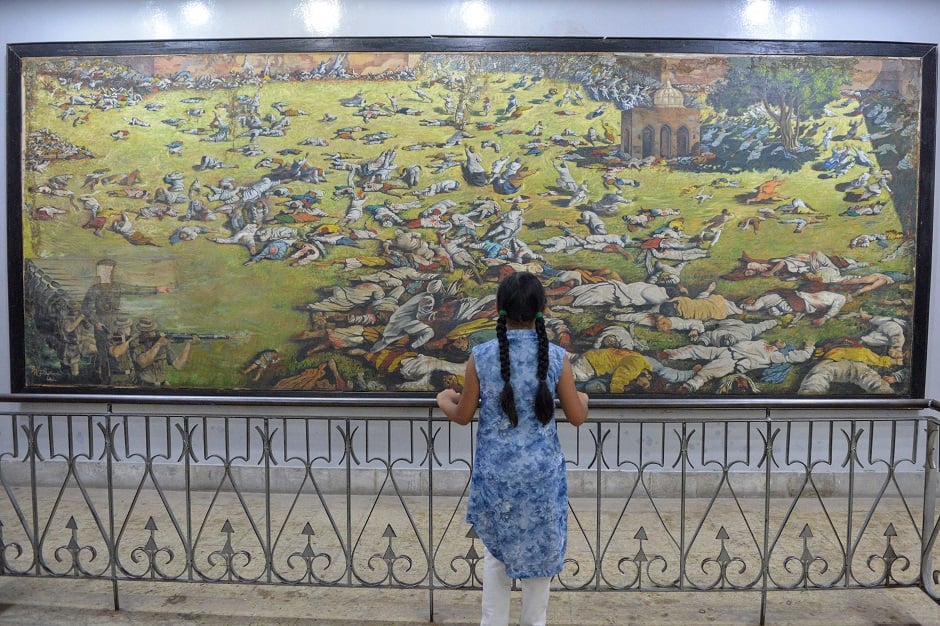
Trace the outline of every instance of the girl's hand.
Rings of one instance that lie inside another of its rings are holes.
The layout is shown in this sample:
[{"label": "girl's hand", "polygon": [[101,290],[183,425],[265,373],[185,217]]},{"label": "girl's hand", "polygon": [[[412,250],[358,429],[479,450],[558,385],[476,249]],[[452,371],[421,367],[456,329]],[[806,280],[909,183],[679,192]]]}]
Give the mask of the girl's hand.
[{"label": "girl's hand", "polygon": [[462,393],[448,387],[437,394],[436,398],[438,406],[448,417],[452,421],[461,425],[466,425],[470,423],[477,409],[479,401],[479,381],[475,367],[472,354],[467,362]]},{"label": "girl's hand", "polygon": [[439,407],[446,411],[445,406],[455,406],[459,403],[460,397],[460,393],[451,388],[447,388],[438,393],[436,399]]}]

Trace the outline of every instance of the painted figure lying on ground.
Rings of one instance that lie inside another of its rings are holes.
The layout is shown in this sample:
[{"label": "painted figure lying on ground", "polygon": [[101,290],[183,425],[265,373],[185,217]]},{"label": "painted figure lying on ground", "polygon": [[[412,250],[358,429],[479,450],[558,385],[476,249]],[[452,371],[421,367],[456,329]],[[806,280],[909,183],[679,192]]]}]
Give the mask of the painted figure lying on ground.
[{"label": "painted figure lying on ground", "polygon": [[[160,57],[146,71],[132,60],[67,58],[35,64],[26,100],[47,105],[26,111],[23,231],[27,378],[31,385],[110,387],[163,385],[196,390],[423,392],[459,386],[469,349],[493,338],[493,284],[519,269],[539,277],[549,297],[544,321],[549,338],[569,352],[578,388],[597,393],[904,394],[910,385],[918,101],[898,96],[904,68],[873,88],[870,75],[855,71],[859,59],[841,59],[831,72],[808,60],[803,72],[829,82],[803,106],[801,119],[782,119],[732,89],[736,79],[772,81],[773,56],[696,74],[714,59],[692,57],[684,64],[638,56],[521,54],[375,53],[358,58],[320,53],[226,66],[221,56],[182,71],[186,58]],[[113,276],[117,264],[136,278],[118,283]]]}]

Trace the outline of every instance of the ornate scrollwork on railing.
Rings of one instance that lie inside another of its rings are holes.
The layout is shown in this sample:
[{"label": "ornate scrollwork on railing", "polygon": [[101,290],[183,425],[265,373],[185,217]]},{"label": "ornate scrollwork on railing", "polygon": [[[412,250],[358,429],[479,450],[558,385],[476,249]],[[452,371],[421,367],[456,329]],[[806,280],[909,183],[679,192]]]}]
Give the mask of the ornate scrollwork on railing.
[{"label": "ornate scrollwork on railing", "polygon": [[13,559],[17,559],[24,553],[21,545],[15,542],[5,543],[3,537],[3,523],[1,518],[0,520],[0,575],[10,573],[7,567],[8,551],[15,551],[16,555]]},{"label": "ornate scrollwork on railing", "polygon": [[58,547],[54,552],[55,560],[61,563],[67,561],[68,569],[64,572],[60,572],[59,575],[77,577],[82,576],[91,577],[96,575],[87,570],[80,557],[83,553],[87,553],[89,556],[88,562],[94,561],[97,557],[97,551],[93,545],[81,545],[78,540],[78,526],[74,517],[70,517],[65,526],[71,532],[71,536],[67,544]]},{"label": "ornate scrollwork on railing", "polygon": [[[660,554],[647,555],[643,543],[649,540],[645,527],[641,526],[633,537],[639,543],[635,555],[621,558],[618,562],[618,570],[628,578],[626,583],[614,588],[621,589],[654,589],[673,585],[675,581],[656,580],[655,576],[654,567],[659,567],[659,575],[667,572],[669,568],[667,559]],[[644,585],[644,579],[648,582]]]},{"label": "ornate scrollwork on railing", "polygon": [[826,559],[813,554],[810,548],[810,541],[814,536],[809,524],[806,524],[799,535],[802,541],[802,551],[800,557],[788,556],[784,561],[784,565],[787,571],[791,573],[797,573],[798,577],[793,584],[784,588],[796,588],[801,587],[805,589],[819,585],[819,581],[813,580],[813,573],[814,567],[819,574],[823,574],[828,570],[829,565]]},{"label": "ornate scrollwork on railing", "polygon": [[152,516],[146,523],[145,528],[149,533],[149,538],[143,546],[138,546],[131,551],[131,559],[135,564],[143,562],[146,567],[143,573],[137,575],[137,577],[154,579],[171,579],[162,568],[157,557],[161,556],[165,557],[163,563],[164,567],[174,560],[174,552],[168,547],[156,544],[155,534],[158,528]]},{"label": "ornate scrollwork on railing", "polygon": [[893,524],[889,524],[884,533],[886,540],[885,550],[881,555],[875,554],[869,556],[866,563],[870,570],[877,573],[878,571],[874,564],[881,563],[881,574],[875,582],[868,586],[888,586],[899,583],[895,570],[896,566],[900,572],[908,570],[912,563],[907,556],[897,553],[892,545],[892,538],[898,536]]},{"label": "ornate scrollwork on railing", "polygon": [[370,586],[378,586],[383,585],[409,587],[414,587],[418,583],[409,583],[401,578],[401,574],[410,571],[414,563],[413,559],[405,554],[397,554],[394,548],[394,540],[399,536],[389,524],[381,536],[387,539],[387,547],[383,553],[375,553],[368,559],[367,564],[370,570],[375,571],[380,570],[375,564],[380,561],[384,563],[384,576],[379,580],[366,583]]},{"label": "ornate scrollwork on railing", "polygon": [[[105,524],[109,510],[100,511],[86,483],[84,467],[103,460],[107,446],[95,437],[96,430],[94,417],[89,416],[84,422],[84,441],[77,443],[70,440],[64,452],[57,452],[52,441],[48,442],[49,454],[44,457],[55,463],[64,463],[66,472],[39,537],[37,552],[40,567],[53,576],[92,577],[104,577],[108,575],[113,556],[108,531]],[[57,529],[59,520],[66,515],[70,516],[63,527],[70,531],[69,541],[53,548],[46,543],[56,541],[50,535]],[[76,515],[89,522],[94,529],[93,539],[97,545],[90,543],[81,546],[78,540],[79,526]],[[71,502],[66,496],[76,489],[81,498]],[[96,570],[88,568],[99,556],[99,552],[103,555]],[[55,564],[49,560],[46,551],[51,548]],[[95,443],[102,443],[102,453],[96,453]],[[50,441],[53,435],[51,418],[48,422]],[[35,448],[33,453],[42,458],[39,448]],[[29,446],[38,446],[38,440],[33,440]],[[93,479],[92,473],[88,473],[88,481]],[[56,564],[66,564],[64,570]],[[39,425],[32,432],[38,433]],[[72,424],[71,415],[68,419]]]},{"label": "ornate scrollwork on railing", "polygon": [[712,583],[704,588],[712,588],[716,587],[724,589],[729,588],[735,588],[739,587],[729,580],[728,574],[731,567],[734,566],[739,574],[743,574],[747,570],[746,562],[741,558],[736,556],[732,557],[727,550],[726,541],[730,538],[725,528],[722,526],[715,537],[720,541],[720,549],[717,556],[704,559],[700,566],[703,573],[707,574],[714,569],[713,565],[718,565],[718,570]]},{"label": "ornate scrollwork on railing", "polygon": [[466,576],[454,583],[444,582],[446,586],[455,588],[466,587],[478,587],[482,585],[482,578],[477,570],[477,566],[482,560],[482,556],[477,549],[476,542],[479,538],[474,529],[471,525],[465,537],[471,540],[470,545],[465,554],[454,556],[450,562],[450,569],[457,574],[459,571],[457,566],[458,562],[462,567],[466,569]]},{"label": "ornate scrollwork on railing", "polygon": [[[650,560],[647,556],[643,548],[643,542],[648,540],[646,533],[645,528],[641,526],[633,538],[639,542],[639,546],[635,555],[631,557],[627,556],[622,558],[618,561],[618,571],[628,577],[627,583],[617,588],[628,589],[633,587],[642,588],[642,576]],[[625,568],[628,563],[632,566],[633,571],[628,573]]]},{"label": "ornate scrollwork on railing", "polygon": [[[67,415],[0,415],[0,575],[167,581],[441,589],[480,589],[483,544],[463,518],[473,461],[475,425],[464,429],[431,415],[407,418]],[[660,590],[819,589],[921,586],[930,594],[940,582],[940,569],[935,566],[939,529],[920,527],[938,477],[925,481],[923,501],[913,495],[902,474],[924,472],[923,417],[785,419],[644,420],[598,419],[578,430],[561,422],[559,431],[569,470],[568,554],[553,586],[568,590]]]},{"label": "ornate scrollwork on railing", "polygon": [[[303,562],[304,566],[303,577],[294,579],[289,579],[278,573],[278,577],[286,582],[298,583],[302,582],[324,584],[329,584],[327,580],[323,578],[320,572],[330,567],[333,558],[327,552],[316,552],[313,545],[314,530],[308,521],[301,532],[306,538],[306,545],[303,550],[291,553],[287,559],[287,564],[292,570],[296,568],[293,561],[298,560]],[[313,564],[320,560],[325,561],[325,566],[321,569],[315,569]]]},{"label": "ornate scrollwork on railing", "polygon": [[226,520],[220,532],[226,536],[223,548],[209,552],[208,559],[209,566],[215,567],[219,565],[223,565],[223,572],[218,576],[210,579],[216,581],[247,581],[236,569],[237,563],[236,559],[243,560],[243,566],[248,566],[252,560],[251,553],[246,550],[234,550],[232,542],[232,536],[235,532],[229,520]]}]

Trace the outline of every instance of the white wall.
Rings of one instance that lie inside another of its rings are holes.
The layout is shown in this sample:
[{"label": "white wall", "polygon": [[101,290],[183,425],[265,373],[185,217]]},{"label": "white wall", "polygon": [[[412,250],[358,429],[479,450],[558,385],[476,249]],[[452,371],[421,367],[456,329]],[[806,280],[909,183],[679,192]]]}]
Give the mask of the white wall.
[{"label": "white wall", "polygon": [[[504,0],[498,3],[485,0],[201,0],[86,0],[3,0],[0,4],[0,44],[33,42],[273,37],[482,35],[501,36],[582,36],[759,39],[898,41],[936,43],[940,37],[940,3],[932,0],[827,0],[823,1],[753,0]],[[926,397],[940,398],[940,316],[935,313],[930,319]],[[0,328],[0,392],[9,393],[8,319],[4,314]],[[940,255],[934,255],[931,293],[940,294]],[[6,63],[2,67],[0,120],[6,120]],[[0,280],[0,311],[8,311],[5,269]],[[5,224],[6,188],[0,184],[0,220]],[[6,241],[0,238],[0,259],[6,260]],[[0,123],[0,140],[6,146],[6,126]],[[0,154],[0,172],[6,172],[6,153]],[[940,220],[935,220],[935,241]]]}]

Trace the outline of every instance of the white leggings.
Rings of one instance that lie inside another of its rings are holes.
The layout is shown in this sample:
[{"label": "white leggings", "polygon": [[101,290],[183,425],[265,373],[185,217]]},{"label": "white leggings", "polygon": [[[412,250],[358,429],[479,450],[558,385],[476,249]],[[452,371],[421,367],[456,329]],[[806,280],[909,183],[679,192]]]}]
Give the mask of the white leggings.
[{"label": "white leggings", "polygon": [[[481,626],[509,626],[510,596],[512,580],[506,573],[505,565],[491,554],[484,546],[483,573],[482,612]],[[521,579],[522,602],[520,626],[545,626],[551,577],[541,577],[539,578]]]}]

